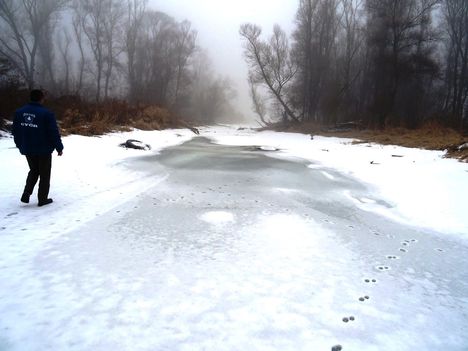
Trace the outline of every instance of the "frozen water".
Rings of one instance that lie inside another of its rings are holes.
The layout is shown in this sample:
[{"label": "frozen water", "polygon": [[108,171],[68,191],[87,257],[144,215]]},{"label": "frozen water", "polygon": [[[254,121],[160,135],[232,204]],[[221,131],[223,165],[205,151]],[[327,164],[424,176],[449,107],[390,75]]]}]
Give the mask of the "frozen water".
[{"label": "frozen water", "polygon": [[[165,150],[159,154],[131,159],[126,166],[152,174],[168,174],[166,181],[84,225],[79,229],[43,242],[33,250],[11,245],[23,253],[0,260],[0,350],[346,350],[466,350],[468,330],[468,250],[465,243],[442,237],[431,231],[405,226],[365,208],[369,206],[385,209],[391,206],[373,195],[372,190],[346,175],[330,169],[309,166],[308,162],[296,158],[270,157],[272,151],[214,145],[206,139],[198,138],[182,145]],[[5,234],[3,238],[8,242],[18,239]],[[21,274],[11,276],[13,269]]]}]

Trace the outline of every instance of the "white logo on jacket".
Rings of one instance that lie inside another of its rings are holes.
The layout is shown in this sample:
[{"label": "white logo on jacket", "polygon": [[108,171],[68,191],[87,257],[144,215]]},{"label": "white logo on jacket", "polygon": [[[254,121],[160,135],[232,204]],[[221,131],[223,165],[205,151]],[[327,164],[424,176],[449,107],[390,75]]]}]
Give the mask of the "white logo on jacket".
[{"label": "white logo on jacket", "polygon": [[37,124],[35,124],[33,123],[35,118],[36,118],[36,115],[28,113],[23,113],[23,117],[25,122],[20,124],[24,127],[38,128]]}]

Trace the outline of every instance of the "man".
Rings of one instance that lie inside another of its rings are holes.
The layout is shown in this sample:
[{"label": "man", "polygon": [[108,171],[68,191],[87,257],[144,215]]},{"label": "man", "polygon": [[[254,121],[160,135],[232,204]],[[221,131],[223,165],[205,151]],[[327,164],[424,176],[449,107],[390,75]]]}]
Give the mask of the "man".
[{"label": "man", "polygon": [[52,155],[54,149],[57,150],[59,156],[62,156],[63,146],[55,117],[53,113],[41,105],[45,99],[44,93],[40,90],[32,90],[30,94],[30,103],[19,109],[15,113],[13,125],[13,134],[15,143],[22,155],[26,156],[30,171],[29,171],[21,200],[24,203],[29,203],[29,199],[39,178],[38,199],[38,206],[42,206],[50,204],[54,201],[48,197],[50,182]]}]

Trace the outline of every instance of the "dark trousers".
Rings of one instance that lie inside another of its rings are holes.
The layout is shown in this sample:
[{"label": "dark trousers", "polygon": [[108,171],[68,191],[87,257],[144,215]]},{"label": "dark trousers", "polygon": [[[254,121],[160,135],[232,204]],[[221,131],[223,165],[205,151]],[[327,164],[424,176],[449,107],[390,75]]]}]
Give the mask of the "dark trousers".
[{"label": "dark trousers", "polygon": [[43,201],[47,199],[50,187],[50,182],[52,159],[52,155],[28,155],[26,156],[30,170],[28,174],[24,191],[25,194],[32,195],[35,185],[40,178],[39,183],[38,196],[39,202]]}]

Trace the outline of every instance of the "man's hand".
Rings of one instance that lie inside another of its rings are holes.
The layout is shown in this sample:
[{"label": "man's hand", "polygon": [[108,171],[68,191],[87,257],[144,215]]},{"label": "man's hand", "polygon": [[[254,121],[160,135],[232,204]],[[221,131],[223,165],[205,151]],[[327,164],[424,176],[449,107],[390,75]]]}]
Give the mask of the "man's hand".
[{"label": "man's hand", "polygon": [[63,151],[58,151],[58,156],[62,156],[63,155]]}]

